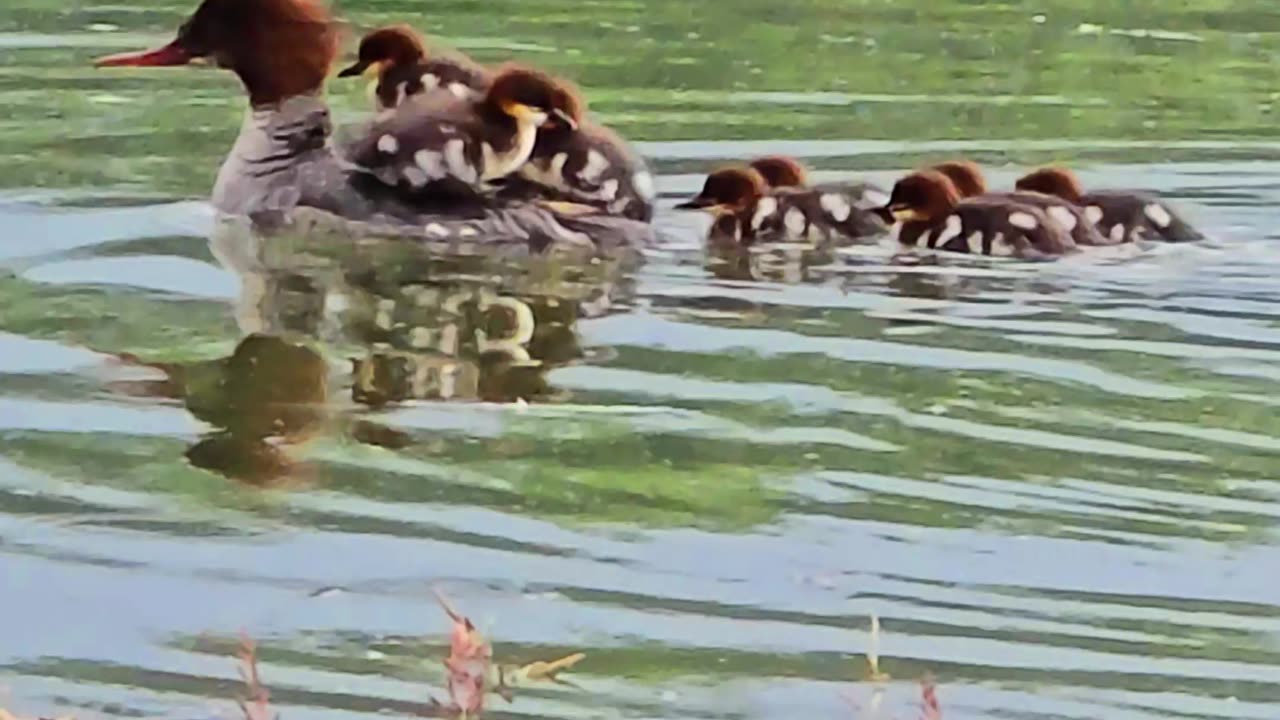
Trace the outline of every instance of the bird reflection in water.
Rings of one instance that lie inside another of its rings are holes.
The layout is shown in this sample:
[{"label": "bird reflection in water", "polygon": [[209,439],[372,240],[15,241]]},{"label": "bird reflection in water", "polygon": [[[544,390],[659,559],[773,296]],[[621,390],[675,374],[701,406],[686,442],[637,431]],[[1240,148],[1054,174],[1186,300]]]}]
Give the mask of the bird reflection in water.
[{"label": "bird reflection in water", "polygon": [[256,485],[279,485],[314,479],[314,470],[301,461],[304,443],[319,436],[343,436],[366,444],[399,450],[413,444],[411,435],[367,418],[368,412],[407,402],[547,402],[562,397],[547,381],[547,372],[585,357],[575,329],[578,319],[610,312],[635,289],[624,273],[628,262],[596,259],[581,263],[554,258],[448,253],[401,241],[341,241],[316,232],[303,237],[267,238],[224,229],[213,238],[214,255],[240,279],[242,290],[234,311],[244,335],[228,358],[190,363],[140,363],[164,372],[164,381],[135,384],[131,391],[180,399],[193,415],[215,427],[186,452],[191,464]]}]

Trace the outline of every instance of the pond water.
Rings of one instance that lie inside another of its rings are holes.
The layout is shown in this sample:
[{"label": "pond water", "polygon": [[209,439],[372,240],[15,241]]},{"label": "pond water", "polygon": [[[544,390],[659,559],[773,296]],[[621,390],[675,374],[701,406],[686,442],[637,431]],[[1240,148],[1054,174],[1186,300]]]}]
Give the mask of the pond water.
[{"label": "pond water", "polygon": [[[415,713],[442,693],[448,624],[431,595],[440,588],[493,639],[499,660],[519,663],[585,651],[571,687],[545,686],[493,704],[499,717],[771,718],[916,717],[920,676],[935,675],[946,718],[1267,718],[1280,713],[1280,402],[1279,141],[1275,120],[1280,12],[1272,2],[1160,3],[803,2],[341,2],[354,29],[407,19],[487,61],[523,57],[577,78],[596,113],[635,140],[660,174],[662,243],[643,262],[562,263],[416,255],[395,245],[360,248],[324,234],[270,246],[214,223],[204,199],[243,110],[234,79],[207,69],[95,72],[92,56],[163,40],[190,7],[173,1],[105,4],[7,0],[0,18],[0,540],[0,705],[25,714],[182,718],[236,715],[233,651],[241,630],[257,639],[276,708],[287,718]],[[720,268],[703,257],[699,220],[665,210],[718,162],[765,152],[800,154],[825,180],[861,176],[886,184],[915,163],[964,155],[983,161],[1001,187],[1026,166],[1055,159],[1077,165],[1087,186],[1149,187],[1164,194],[1213,240],[1198,245],[1132,248],[1045,264],[956,261],[900,265],[880,246],[820,259],[772,253],[747,270]],[[344,120],[365,112],[364,87],[334,83],[333,104]],[[864,683],[873,644],[891,681]]]}]

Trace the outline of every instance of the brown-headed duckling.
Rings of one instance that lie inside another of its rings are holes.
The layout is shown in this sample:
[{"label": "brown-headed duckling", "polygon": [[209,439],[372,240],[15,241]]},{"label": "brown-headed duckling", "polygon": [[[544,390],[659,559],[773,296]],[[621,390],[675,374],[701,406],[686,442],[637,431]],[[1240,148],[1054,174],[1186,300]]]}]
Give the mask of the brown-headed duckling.
[{"label": "brown-headed duckling", "polygon": [[1090,246],[1111,245],[1117,244],[1099,233],[1094,224],[1088,220],[1082,208],[1070,201],[1053,195],[1025,191],[1007,192],[989,192],[984,175],[976,163],[966,160],[953,160],[934,165],[930,168],[947,176],[956,188],[961,198],[986,197],[1001,198],[1038,207],[1070,233],[1077,246]]},{"label": "brown-headed duckling", "polygon": [[408,97],[437,89],[445,90],[460,98],[467,99],[484,92],[491,79],[487,69],[461,53],[438,51],[429,52],[421,36],[411,26],[397,25],[377,29],[364,36],[359,45],[356,62],[338,73],[338,77],[357,77],[372,71],[376,73],[374,93],[378,110],[386,110],[396,107]]},{"label": "brown-headed duckling", "polygon": [[484,94],[467,100],[446,93],[424,94],[400,105],[396,111],[375,121],[348,153],[355,164],[386,184],[428,194],[452,195],[466,189],[476,193],[487,191],[492,183],[519,171],[531,157],[540,128],[552,118],[575,130],[581,121],[581,106],[571,100],[576,95],[567,82],[532,68],[511,64],[498,69]]},{"label": "brown-headed duckling", "polygon": [[908,175],[897,182],[883,211],[900,225],[897,229],[897,239],[901,245],[980,255],[1018,257],[1028,259],[1048,259],[1071,251],[1076,247],[1067,231],[1037,207],[1003,198],[983,196],[963,199],[950,179],[937,170],[923,170]]},{"label": "brown-headed duckling", "polygon": [[1114,242],[1130,242],[1136,240],[1157,240],[1173,242],[1186,242],[1202,240],[1203,236],[1180,217],[1162,200],[1152,193],[1136,191],[1110,190],[1084,191],[1073,171],[1062,167],[1044,167],[1027,174],[1016,182],[1015,187],[1020,190],[1047,194],[1061,198],[1082,207],[1085,215],[1102,234]]},{"label": "brown-headed duckling", "polygon": [[750,166],[732,166],[715,171],[708,176],[699,194],[690,200],[675,206],[679,209],[702,209],[716,217],[711,235],[747,244],[762,240],[797,242],[813,242],[863,237],[884,232],[887,226],[873,210],[856,206],[855,201],[838,192],[789,189],[779,192],[771,188],[760,172]]},{"label": "brown-headed duckling", "polygon": [[[645,222],[652,220],[656,193],[654,178],[643,158],[618,134],[602,124],[586,119],[575,127],[554,116],[540,128],[531,156],[515,177],[508,180],[503,192],[508,197],[531,195],[592,206],[611,214]],[[585,100],[566,85],[562,105],[572,107],[577,116],[586,117]]]}]

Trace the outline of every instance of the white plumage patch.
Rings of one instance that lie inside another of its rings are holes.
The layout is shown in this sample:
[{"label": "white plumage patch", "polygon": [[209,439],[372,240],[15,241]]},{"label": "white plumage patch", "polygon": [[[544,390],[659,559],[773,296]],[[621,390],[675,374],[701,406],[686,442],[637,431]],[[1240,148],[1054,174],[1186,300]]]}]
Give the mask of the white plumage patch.
[{"label": "white plumage patch", "polygon": [[958,215],[952,214],[946,218],[943,229],[940,232],[934,247],[943,248],[952,240],[960,235],[962,231],[962,220]]},{"label": "white plumage patch", "polygon": [[992,240],[990,254],[993,256],[1008,257],[1015,255],[1015,249],[1013,245],[1009,243],[1002,232],[997,232]]},{"label": "white plumage patch", "polygon": [[587,158],[582,169],[579,172],[579,177],[583,182],[592,184],[597,183],[602,175],[608,168],[610,164],[603,154],[593,149],[588,151]]},{"label": "white plumage patch", "polygon": [[406,166],[402,171],[403,176],[413,188],[420,188],[426,185],[428,181],[426,174],[420,169],[414,166]]},{"label": "white plumage patch", "polygon": [[448,229],[442,225],[437,223],[430,223],[425,226],[425,231],[428,236],[439,238],[447,237],[451,234]]},{"label": "white plumage patch", "polygon": [[778,203],[775,197],[765,197],[760,199],[751,220],[751,228],[756,231],[763,225],[764,221],[776,213],[778,208]]},{"label": "white plumage patch", "polygon": [[966,237],[966,243],[969,254],[979,255],[983,253],[983,235],[981,231],[975,231]]},{"label": "white plumage patch", "polygon": [[1144,211],[1145,216],[1158,228],[1163,229],[1167,228],[1172,222],[1172,217],[1168,210],[1158,203],[1151,203],[1145,206]]},{"label": "white plumage patch", "polygon": [[1110,239],[1114,242],[1119,243],[1124,241],[1125,237],[1125,228],[1122,223],[1118,223],[1113,225],[1110,231]]},{"label": "white plumage patch", "polygon": [[435,75],[431,73],[423,74],[420,79],[421,83],[427,91],[428,90],[438,88],[440,84],[439,78]]},{"label": "white plumage patch", "polygon": [[611,201],[616,198],[619,188],[619,181],[616,179],[610,179],[601,184],[599,191],[596,194],[599,199],[606,201]]},{"label": "white plumage patch", "polygon": [[1017,228],[1030,231],[1036,229],[1039,225],[1038,220],[1032,215],[1026,212],[1018,211],[1010,212],[1008,219],[1009,224]]},{"label": "white plumage patch", "polygon": [[435,180],[445,177],[448,173],[444,165],[443,160],[440,154],[436,152],[423,149],[418,151],[414,155],[414,160],[417,165],[425,174],[428,179]]},{"label": "white plumage patch", "polygon": [[474,227],[468,226],[463,226],[458,233],[460,237],[473,237],[478,235],[478,231]]},{"label": "white plumage patch", "polygon": [[820,198],[820,205],[825,212],[832,217],[832,219],[839,223],[845,222],[850,216],[852,212],[852,207],[847,198],[839,194],[833,193],[823,194]]},{"label": "white plumage patch", "polygon": [[638,195],[646,201],[651,201],[656,195],[656,190],[652,175],[648,171],[642,170],[635,173],[632,178],[632,185]]},{"label": "white plumage patch", "polygon": [[926,230],[917,237],[916,245],[920,247],[930,247],[930,240],[932,236],[932,230]]},{"label": "white plumage patch", "polygon": [[450,174],[467,183],[474,183],[477,179],[476,169],[467,161],[465,153],[465,142],[461,139],[453,139],[444,144],[444,156],[445,164]]},{"label": "white plumage patch", "polygon": [[791,208],[784,214],[784,224],[787,232],[790,236],[799,237],[803,235],[808,224],[803,212],[797,208]]},{"label": "white plumage patch", "polygon": [[455,82],[448,85],[448,91],[455,96],[461,99],[467,99],[471,97],[473,93],[470,87],[462,83]]},{"label": "white plumage patch", "polygon": [[377,140],[377,149],[381,152],[387,154],[395,154],[399,149],[399,143],[396,137],[390,134],[384,134]]},{"label": "white plumage patch", "polygon": [[1090,205],[1083,210],[1086,218],[1091,224],[1096,225],[1103,219],[1104,213],[1101,207]]},{"label": "white plumage patch", "polygon": [[1065,207],[1059,206],[1050,206],[1047,210],[1047,214],[1056,222],[1060,224],[1067,232],[1071,232],[1075,230],[1077,224],[1077,220],[1075,214]]}]

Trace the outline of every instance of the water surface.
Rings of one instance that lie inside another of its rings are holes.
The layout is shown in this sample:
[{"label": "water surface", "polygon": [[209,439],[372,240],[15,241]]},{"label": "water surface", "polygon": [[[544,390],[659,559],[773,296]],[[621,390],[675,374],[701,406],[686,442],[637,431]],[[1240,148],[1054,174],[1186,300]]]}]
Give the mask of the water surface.
[{"label": "water surface", "polygon": [[[409,18],[487,61],[518,55],[576,77],[597,113],[636,140],[660,174],[664,244],[637,266],[427,256],[390,243],[362,247],[321,235],[263,247],[213,222],[204,198],[242,112],[234,80],[209,70],[106,72],[87,67],[92,56],[162,40],[187,9],[183,3],[54,6],[39,0],[10,0],[0,14],[0,158],[0,598],[0,704],[26,712],[98,718],[233,715],[233,647],[242,628],[257,638],[277,706],[289,718],[415,713],[442,690],[447,624],[430,595],[439,586],[492,636],[499,658],[518,663],[585,650],[573,688],[544,687],[497,706],[500,717],[833,717],[913,717],[919,676],[933,672],[950,718],[1268,718],[1280,707],[1280,584],[1272,578],[1277,563],[1280,342],[1275,209],[1280,193],[1273,2],[1221,2],[1208,9],[1102,3],[777,3],[342,2],[357,28]],[[1000,186],[1033,162],[1078,163],[1086,185],[1147,187],[1164,193],[1214,239],[1201,245],[1128,249],[1046,265],[948,260],[904,266],[878,246],[821,258],[764,252],[745,268],[715,265],[702,254],[699,221],[665,210],[717,162],[776,150],[804,156],[825,180],[861,176],[885,183],[914,163],[964,154],[984,161]],[[882,619],[883,698],[864,681],[870,615]],[[364,113],[363,87],[334,85],[334,105],[345,120]],[[516,333],[521,312],[535,319],[531,336]]]}]

